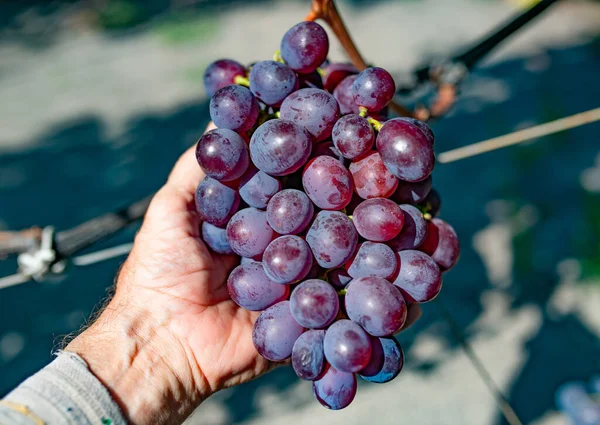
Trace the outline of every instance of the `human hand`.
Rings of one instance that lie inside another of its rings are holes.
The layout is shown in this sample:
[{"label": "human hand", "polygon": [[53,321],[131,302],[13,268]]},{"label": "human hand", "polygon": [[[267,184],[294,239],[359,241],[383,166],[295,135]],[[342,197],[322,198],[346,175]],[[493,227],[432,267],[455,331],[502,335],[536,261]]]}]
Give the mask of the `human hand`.
[{"label": "human hand", "polygon": [[[229,297],[226,285],[227,276],[238,260],[234,255],[221,255],[210,252],[200,237],[200,220],[195,208],[195,190],[204,175],[197,164],[192,147],[177,162],[166,184],[154,197],[135,241],[134,247],[118,277],[115,295],[97,320],[84,332],[69,344],[66,349],[77,353],[87,362],[91,370],[109,390],[130,422],[136,424],[154,424],[181,423],[205,399],[218,390],[251,380],[274,366],[258,354],[252,343],[252,326],[259,312],[251,312],[237,306]],[[417,304],[409,308],[406,328],[422,314]]]}]

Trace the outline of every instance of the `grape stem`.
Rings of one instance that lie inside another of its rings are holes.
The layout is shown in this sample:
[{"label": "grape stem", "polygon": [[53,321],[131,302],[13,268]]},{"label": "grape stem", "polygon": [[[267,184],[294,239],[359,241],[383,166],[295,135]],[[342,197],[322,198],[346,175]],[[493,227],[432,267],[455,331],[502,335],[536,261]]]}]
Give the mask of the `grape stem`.
[{"label": "grape stem", "polygon": [[[334,0],[312,0],[311,9],[305,19],[307,21],[314,21],[318,19],[324,20],[332,30],[337,38],[354,66],[360,71],[365,70],[368,66],[351,37],[337,9]],[[389,105],[390,109],[402,116],[415,117],[414,113],[402,105],[397,103],[392,100]]]},{"label": "grape stem", "polygon": [[249,87],[250,83],[248,78],[239,75],[234,77],[234,83],[238,85],[243,85],[241,86]]},{"label": "grape stem", "polygon": [[383,125],[381,122],[371,117],[366,117],[367,121],[371,124],[376,131],[379,132]]},{"label": "grape stem", "polygon": [[338,290],[337,293],[339,296],[345,296],[347,292],[347,290],[348,289],[345,288]]}]

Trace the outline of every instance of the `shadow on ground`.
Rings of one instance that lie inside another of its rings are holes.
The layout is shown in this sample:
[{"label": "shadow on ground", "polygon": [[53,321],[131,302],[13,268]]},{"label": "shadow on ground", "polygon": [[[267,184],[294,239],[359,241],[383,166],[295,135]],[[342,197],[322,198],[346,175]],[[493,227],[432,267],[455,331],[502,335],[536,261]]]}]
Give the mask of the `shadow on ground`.
[{"label": "shadow on ground", "polygon": [[[464,330],[482,314],[481,293],[493,287],[479,256],[472,248],[473,235],[491,223],[485,208],[491,200],[503,199],[518,207],[530,204],[538,213],[535,223],[513,240],[514,263],[513,284],[505,290],[514,297],[512,308],[535,304],[543,313],[557,286],[556,264],[567,257],[586,258],[594,253],[592,246],[599,238],[594,221],[599,219],[579,181],[581,171],[592,166],[599,149],[596,124],[548,137],[538,143],[507,149],[449,165],[440,165],[435,174],[435,185],[445,197],[442,216],[455,226],[462,239],[463,253],[459,265],[447,275],[441,299]],[[163,115],[143,115],[131,120],[123,134],[111,137],[99,117],[84,117],[52,128],[28,150],[0,155],[0,197],[3,205],[0,218],[9,229],[50,224],[62,229],[149,194],[162,184],[178,155],[200,135],[207,121],[207,102],[198,101]],[[600,42],[553,51],[525,60],[512,60],[478,70],[464,87],[464,95],[452,115],[434,124],[439,152],[514,130],[518,125],[538,123],[597,107],[600,93],[597,77],[600,66]],[[24,337],[24,349],[13,359],[0,358],[0,395],[50,360],[50,351],[60,336],[77,329],[106,292],[120,261],[116,260],[72,271],[59,282],[24,285],[2,291],[0,295],[0,336],[12,331]],[[526,344],[527,362],[513,382],[508,395],[524,423],[530,423],[552,408],[554,390],[564,381],[585,378],[598,370],[598,338],[573,315],[554,320],[545,315],[540,331]],[[267,386],[280,393],[297,380],[290,368],[282,368],[267,376],[227,391],[222,398],[231,416],[231,423],[241,423],[259,414],[256,395],[259,388]],[[421,322],[399,337],[409,357],[408,367],[420,368],[424,373],[443,364],[416,365],[410,363],[410,348],[418,332],[438,332],[454,350],[459,348],[435,307],[427,305]],[[131,239],[131,231],[104,244],[108,245]],[[8,261],[0,265],[0,275],[12,272]]]}]

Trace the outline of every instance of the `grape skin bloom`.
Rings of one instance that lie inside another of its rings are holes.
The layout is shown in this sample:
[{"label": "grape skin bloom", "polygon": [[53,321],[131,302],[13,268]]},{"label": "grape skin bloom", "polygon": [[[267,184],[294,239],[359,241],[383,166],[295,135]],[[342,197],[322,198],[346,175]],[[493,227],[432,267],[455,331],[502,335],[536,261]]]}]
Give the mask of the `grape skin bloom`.
[{"label": "grape skin bloom", "polygon": [[247,145],[240,135],[234,131],[227,129],[216,129],[206,133],[198,140],[196,148],[196,158],[199,165],[208,176],[220,181],[230,181],[239,178],[248,169],[249,161]]},{"label": "grape skin bloom", "polygon": [[305,330],[295,320],[291,314],[289,301],[282,301],[265,310],[261,313],[255,322],[252,335],[252,339],[256,349],[261,356],[268,360],[277,362],[285,360],[291,356],[294,343]]},{"label": "grape skin bloom", "polygon": [[336,100],[332,95],[323,90],[312,88],[304,88],[293,93],[284,100],[280,109],[280,118],[291,121],[305,128],[311,135],[316,142],[323,141],[331,135],[333,128],[340,116],[340,109]]},{"label": "grape skin bloom", "polygon": [[251,311],[261,311],[277,303],[286,299],[289,293],[289,287],[273,281],[265,274],[261,263],[253,262],[252,263],[239,265],[231,272],[227,281],[227,285],[228,291],[233,301],[241,307]]},{"label": "grape skin bloom", "polygon": [[343,213],[336,211],[321,211],[317,215],[306,236],[306,240],[311,248],[315,259],[321,267],[328,269],[339,267],[348,261],[355,252],[358,241],[358,234],[351,220]]}]

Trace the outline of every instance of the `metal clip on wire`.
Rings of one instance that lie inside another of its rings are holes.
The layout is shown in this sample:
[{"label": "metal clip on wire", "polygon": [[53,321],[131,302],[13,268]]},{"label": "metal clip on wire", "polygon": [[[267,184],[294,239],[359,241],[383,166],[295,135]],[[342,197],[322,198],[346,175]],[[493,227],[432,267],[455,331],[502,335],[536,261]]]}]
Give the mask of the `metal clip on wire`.
[{"label": "metal clip on wire", "polygon": [[54,240],[54,227],[48,226],[42,230],[41,241],[38,249],[30,252],[25,252],[20,254],[17,259],[19,267],[19,271],[22,275],[30,277],[37,281],[41,280],[49,271],[56,258],[56,253],[53,248]]}]

